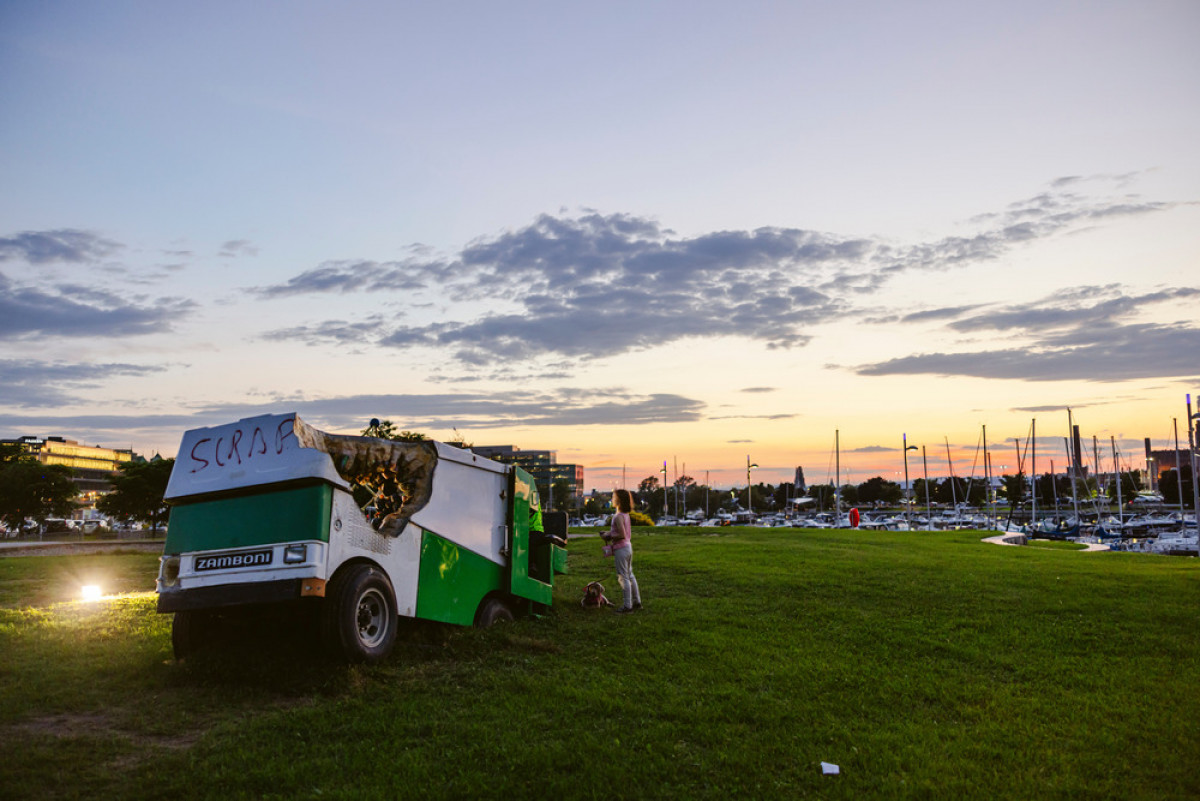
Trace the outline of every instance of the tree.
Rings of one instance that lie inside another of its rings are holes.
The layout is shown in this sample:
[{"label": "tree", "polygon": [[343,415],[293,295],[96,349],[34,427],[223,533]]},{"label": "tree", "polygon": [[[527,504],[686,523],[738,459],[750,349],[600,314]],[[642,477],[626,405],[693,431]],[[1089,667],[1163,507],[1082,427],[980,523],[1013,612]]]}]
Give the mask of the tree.
[{"label": "tree", "polygon": [[1017,507],[1024,502],[1026,494],[1026,476],[1022,471],[1014,475],[1005,474],[1001,479],[1002,485],[1000,491],[1013,507]]},{"label": "tree", "polygon": [[916,478],[912,482],[911,502],[916,506],[924,507],[928,498],[931,502],[935,489],[935,481],[922,478]]},{"label": "tree", "polygon": [[130,462],[122,464],[119,469],[120,473],[111,479],[112,491],[98,500],[97,509],[110,518],[121,520],[134,520],[150,523],[152,531],[156,532],[160,526],[168,521],[170,511],[163,500],[175,460],[156,457],[150,461]]},{"label": "tree", "polygon": [[664,507],[665,493],[661,487],[658,476],[651,475],[645,478],[639,483],[635,500],[640,504],[644,504],[649,515],[656,518],[662,515]]},{"label": "tree", "polygon": [[979,477],[972,477],[968,483],[968,491],[967,500],[968,504],[975,506],[983,506],[989,502],[989,491],[987,479]]},{"label": "tree", "polygon": [[469,450],[474,446],[474,442],[467,442],[464,436],[454,427],[454,436],[447,440],[445,444],[464,450]]},{"label": "tree", "polygon": [[638,491],[644,493],[652,493],[659,488],[659,480],[657,476],[652,475],[643,479],[638,486]]},{"label": "tree", "polygon": [[1192,469],[1190,464],[1184,463],[1180,470],[1172,469],[1160,477],[1158,486],[1166,504],[1171,505],[1178,505],[1180,501],[1180,488],[1182,484],[1184,507],[1191,507],[1193,503],[1192,486]]},{"label": "tree", "polygon": [[[372,419],[368,427],[362,430],[362,436],[405,442],[417,442],[428,441],[429,437],[424,434],[405,430],[398,432],[395,424],[389,420]],[[458,443],[450,443],[462,447]]]},{"label": "tree", "polygon": [[775,488],[773,497],[776,507],[781,508],[786,508],[790,498],[795,497],[794,485],[790,482],[783,482]]},{"label": "tree", "polygon": [[858,490],[858,499],[862,504],[881,502],[893,504],[899,503],[902,499],[902,489],[899,484],[887,480],[880,476],[876,476],[859,485]]},{"label": "tree", "polygon": [[815,484],[808,487],[808,496],[813,498],[817,502],[817,511],[822,511],[828,506],[832,510],[835,495],[833,484]]},{"label": "tree", "polygon": [[[1145,488],[1143,477],[1143,471],[1139,470],[1124,471],[1120,473],[1121,491],[1122,500],[1127,503],[1133,499],[1137,493]],[[1110,484],[1110,496],[1114,501],[1117,497],[1116,484]]]},{"label": "tree", "polygon": [[967,480],[958,476],[935,482],[932,487],[934,501],[947,504],[967,502]]},{"label": "tree", "polygon": [[32,456],[28,455],[23,445],[15,443],[0,443],[0,463],[18,460],[19,459],[32,459]]},{"label": "tree", "polygon": [[7,453],[7,458],[0,462],[0,517],[9,527],[20,530],[26,518],[33,518],[41,527],[47,517],[66,517],[75,509],[74,499],[80,491],[71,479],[75,472],[71,468],[61,465],[45,465],[30,457],[19,454]]}]

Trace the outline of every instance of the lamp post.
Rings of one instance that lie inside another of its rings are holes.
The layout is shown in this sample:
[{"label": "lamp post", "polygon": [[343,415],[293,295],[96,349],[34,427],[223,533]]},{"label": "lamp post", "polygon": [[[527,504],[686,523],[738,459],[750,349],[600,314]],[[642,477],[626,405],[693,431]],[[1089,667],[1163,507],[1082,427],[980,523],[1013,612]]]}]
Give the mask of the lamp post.
[{"label": "lamp post", "polygon": [[[1197,474],[1198,459],[1196,453],[1197,446],[1200,442],[1200,415],[1200,410],[1196,414],[1192,413],[1191,395],[1187,394],[1189,461],[1192,477],[1193,503],[1193,517],[1197,524],[1197,556],[1200,557],[1200,478]],[[1197,403],[1200,405],[1200,398]]]},{"label": "lamp post", "polygon": [[905,520],[907,528],[911,531],[911,523],[909,497],[909,475],[907,459],[907,450],[917,450],[917,446],[907,446],[907,440],[906,433],[902,433],[903,443],[904,468],[905,478],[905,490],[904,494],[905,514]]},{"label": "lamp post", "polygon": [[759,466],[756,464],[752,464],[748,455],[747,456],[747,509],[752,514],[752,504],[751,481],[751,470]]},{"label": "lamp post", "polygon": [[661,472],[663,476],[664,502],[663,507],[663,518],[667,516],[668,509],[667,480],[668,473],[666,460],[664,460]]},{"label": "lamp post", "polygon": [[932,514],[931,510],[929,486],[926,452],[926,448],[922,444],[921,448],[923,464],[924,484],[927,508],[927,530],[932,530]]}]

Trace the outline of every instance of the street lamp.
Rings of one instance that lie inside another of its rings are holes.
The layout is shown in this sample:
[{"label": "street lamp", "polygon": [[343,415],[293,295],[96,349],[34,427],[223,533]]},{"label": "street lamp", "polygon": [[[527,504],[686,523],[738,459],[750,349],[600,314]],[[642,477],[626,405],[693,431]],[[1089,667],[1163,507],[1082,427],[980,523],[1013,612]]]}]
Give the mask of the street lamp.
[{"label": "street lamp", "polygon": [[751,470],[759,466],[750,462],[750,458],[747,454],[747,509],[752,514],[751,476]]},{"label": "street lamp", "polygon": [[906,433],[902,433],[903,443],[904,468],[905,478],[905,490],[904,494],[905,512],[905,519],[906,525],[910,531],[911,529],[910,506],[909,501],[909,475],[907,459],[907,450],[918,450],[917,446],[907,446],[907,440]]},{"label": "street lamp", "polygon": [[664,460],[661,472],[663,476],[664,502],[663,509],[663,517],[665,518],[669,509],[667,493],[667,481],[668,473],[666,460]]},{"label": "street lamp", "polygon": [[[1193,503],[1193,519],[1200,525],[1200,478],[1197,474],[1198,461],[1196,455],[1197,447],[1200,443],[1200,413],[1200,409],[1193,415],[1192,410],[1191,396],[1189,392],[1186,397],[1188,419],[1189,423],[1188,428],[1189,461],[1192,477]],[[1200,532],[1197,536],[1197,556],[1200,557]]]},{"label": "street lamp", "polygon": [[927,509],[927,515],[928,521],[927,526],[927,530],[932,530],[932,514],[930,500],[929,483],[925,445],[921,445],[921,449],[924,468],[924,481]]}]

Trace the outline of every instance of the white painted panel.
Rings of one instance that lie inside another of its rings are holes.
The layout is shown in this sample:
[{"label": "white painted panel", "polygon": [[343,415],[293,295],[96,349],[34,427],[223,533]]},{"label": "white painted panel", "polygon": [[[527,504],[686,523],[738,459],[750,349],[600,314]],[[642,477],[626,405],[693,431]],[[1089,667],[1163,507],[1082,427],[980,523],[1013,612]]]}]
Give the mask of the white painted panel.
[{"label": "white painted panel", "polygon": [[421,536],[420,528],[410,523],[397,538],[379,533],[371,527],[349,493],[335,489],[333,496],[333,508],[330,525],[330,556],[326,575],[330,577],[343,562],[356,557],[365,557],[378,564],[387,574],[393,585],[399,615],[415,617],[419,571]]},{"label": "white painted panel", "polygon": [[294,414],[259,416],[220,426],[190,430],[184,434],[165,496],[168,500],[193,495],[312,477],[319,478],[337,486],[348,486],[336,472],[328,454],[312,448],[301,447],[294,430],[296,418]]},{"label": "white painted panel", "polygon": [[498,564],[503,562],[500,552],[504,545],[503,533],[506,520],[507,467],[470,453],[439,444],[439,460],[434,474],[431,498],[427,506],[413,516],[412,522]]}]

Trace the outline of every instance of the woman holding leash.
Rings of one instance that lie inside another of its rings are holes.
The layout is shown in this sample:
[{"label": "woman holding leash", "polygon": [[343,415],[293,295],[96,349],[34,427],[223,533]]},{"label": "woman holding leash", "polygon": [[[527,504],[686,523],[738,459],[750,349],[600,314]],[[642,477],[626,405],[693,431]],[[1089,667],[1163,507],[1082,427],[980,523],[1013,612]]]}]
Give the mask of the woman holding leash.
[{"label": "woman holding leash", "polygon": [[611,546],[618,580],[622,588],[623,604],[614,612],[622,614],[640,610],[642,606],[637,582],[632,569],[632,557],[630,513],[632,509],[632,498],[628,490],[616,489],[613,497],[617,512],[613,515],[609,531],[601,535],[603,540]]}]

